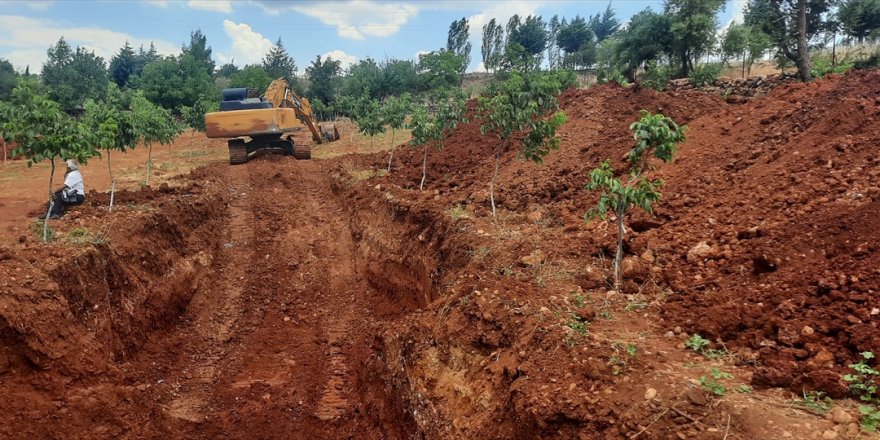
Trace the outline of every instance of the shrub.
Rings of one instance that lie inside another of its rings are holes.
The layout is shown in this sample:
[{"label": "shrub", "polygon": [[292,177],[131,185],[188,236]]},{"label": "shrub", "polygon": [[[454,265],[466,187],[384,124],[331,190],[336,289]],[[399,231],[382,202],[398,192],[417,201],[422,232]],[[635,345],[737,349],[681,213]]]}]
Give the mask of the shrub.
[{"label": "shrub", "polygon": [[708,64],[694,68],[689,74],[689,78],[692,83],[698,87],[701,87],[707,84],[711,84],[717,80],[721,71],[721,64]]}]

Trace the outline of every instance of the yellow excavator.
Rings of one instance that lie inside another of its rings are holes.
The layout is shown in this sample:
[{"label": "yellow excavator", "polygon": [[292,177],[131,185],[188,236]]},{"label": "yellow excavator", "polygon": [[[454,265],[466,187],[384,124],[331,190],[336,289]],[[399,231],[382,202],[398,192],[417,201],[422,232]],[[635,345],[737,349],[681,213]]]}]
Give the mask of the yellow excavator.
[{"label": "yellow excavator", "polygon": [[228,138],[230,164],[244,164],[251,157],[262,152],[276,152],[292,156],[304,160],[311,159],[311,149],[308,142],[294,140],[295,133],[307,128],[311,133],[312,141],[319,144],[338,140],[340,136],[334,124],[319,124],[308,100],[296,94],[284,78],[279,78],[271,83],[262,97],[257,97],[254,89],[232,88],[223,90],[220,111],[205,114],[206,134],[207,138]]}]

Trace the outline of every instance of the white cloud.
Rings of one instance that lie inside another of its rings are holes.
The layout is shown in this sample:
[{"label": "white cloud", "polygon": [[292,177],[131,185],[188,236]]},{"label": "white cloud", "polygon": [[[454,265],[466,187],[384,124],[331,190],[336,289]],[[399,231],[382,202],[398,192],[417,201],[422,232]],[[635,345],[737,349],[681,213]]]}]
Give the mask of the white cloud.
[{"label": "white cloud", "polygon": [[429,53],[432,51],[424,50],[420,50],[415,53],[414,58],[415,62],[418,62],[420,58],[421,55],[424,55]]},{"label": "white cloud", "polygon": [[[316,18],[324,24],[336,27],[339,37],[357,40],[363,40],[367,36],[387,37],[394,34],[413,17],[417,15],[419,10],[415,4],[407,3],[381,3],[370,0],[353,0],[349,1],[331,1],[312,3],[293,3],[289,8],[297,12]],[[271,4],[266,4],[266,8],[272,8]]]},{"label": "white cloud", "polygon": [[348,54],[341,50],[337,49],[326,53],[322,55],[322,58],[332,58],[333,60],[340,61],[340,66],[342,70],[345,70],[352,65],[358,62],[358,57]]},{"label": "white cloud", "polygon": [[46,57],[46,50],[63,36],[71,46],[81,46],[93,51],[107,62],[127,40],[130,45],[136,48],[142,45],[148,48],[152,40],[159,54],[177,54],[180,49],[178,45],[162,40],[153,40],[135,37],[131,35],[102,28],[88,27],[66,27],[50,20],[9,15],[0,15],[0,46],[11,49],[7,57],[16,67],[23,68],[29,66],[32,73],[39,72]]},{"label": "white cloud", "polygon": [[232,13],[233,9],[231,0],[189,0],[187,4],[190,8],[228,13]]},{"label": "white cloud", "polygon": [[223,25],[224,30],[228,36],[232,39],[232,45],[229,53],[220,53],[216,56],[221,63],[225,63],[230,62],[234,59],[236,63],[242,65],[256,63],[260,62],[265,54],[272,48],[274,44],[260,33],[254,31],[249,25],[242,23],[239,24],[229,20],[224,20]]},{"label": "white cloud", "polygon": [[169,0],[143,0],[144,2],[145,3],[154,6],[162,8],[167,8],[169,5]]}]

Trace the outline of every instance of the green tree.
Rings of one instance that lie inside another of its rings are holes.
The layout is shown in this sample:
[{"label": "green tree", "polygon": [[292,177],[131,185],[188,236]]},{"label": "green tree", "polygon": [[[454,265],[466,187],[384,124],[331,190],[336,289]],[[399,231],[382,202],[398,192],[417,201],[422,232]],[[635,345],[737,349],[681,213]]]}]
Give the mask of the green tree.
[{"label": "green tree", "polygon": [[381,88],[383,71],[373,58],[368,57],[349,67],[347,76],[343,85],[343,94],[351,97],[358,98],[362,96],[366,96],[373,99],[377,99],[381,97]]},{"label": "green tree", "polygon": [[611,2],[610,1],[602,15],[598,14],[590,17],[589,26],[595,35],[598,42],[601,42],[615,34],[620,29],[620,22],[616,17],[615,13],[611,6]]},{"label": "green tree", "polygon": [[572,53],[577,51],[585,44],[592,41],[593,37],[593,32],[588,26],[586,20],[578,15],[571,21],[561,26],[556,37],[556,42],[559,47],[567,53]]},{"label": "green tree", "polygon": [[777,51],[778,58],[791,60],[797,65],[800,79],[807,82],[810,78],[809,58],[807,55],[808,43],[825,30],[825,16],[834,4],[833,0],[749,0],[745,7],[744,18],[746,25],[765,34]]},{"label": "green tree", "polygon": [[395,139],[396,131],[405,127],[406,123],[406,117],[411,111],[412,105],[410,93],[404,93],[398,97],[392,96],[385,101],[383,109],[384,119],[384,123],[390,127],[392,131],[391,142],[391,148],[389,151],[389,158],[387,171],[391,172],[395,143]]},{"label": "green tree", "polygon": [[111,164],[111,151],[125,152],[136,147],[141,134],[137,130],[133,115],[129,107],[130,98],[120,91],[115,84],[110,84],[106,101],[87,100],[85,104],[85,113],[82,121],[90,132],[94,135],[93,145],[97,148],[105,151],[108,170],[111,181],[111,191],[109,211],[113,209],[114,203],[116,183]]},{"label": "green tree", "polygon": [[462,68],[459,72],[460,74],[464,73],[471,60],[471,55],[472,45],[469,41],[469,22],[467,18],[462,17],[460,20],[456,20],[451,23],[449,29],[446,50],[451,52],[463,59]]},{"label": "green tree", "polygon": [[168,110],[155,105],[146,98],[144,94],[139,91],[132,96],[131,107],[134,114],[134,127],[141,136],[144,143],[148,150],[148,157],[146,163],[146,174],[144,185],[149,187],[149,181],[152,170],[152,144],[157,142],[162,145],[171,144],[180,133],[181,129]]},{"label": "green tree", "polygon": [[394,96],[409,92],[414,93],[418,91],[420,87],[420,80],[416,64],[412,61],[406,60],[391,59],[384,62],[382,66],[381,96]]},{"label": "green tree", "polygon": [[734,20],[727,28],[722,35],[720,48],[722,57],[721,60],[722,64],[730,65],[730,60],[740,58],[742,62],[743,72],[743,76],[745,75],[746,55],[748,52],[748,37],[749,29],[745,25],[737,24]]},{"label": "green tree", "polygon": [[[186,58],[188,54],[196,67],[202,69],[208,76],[212,76],[214,72],[215,66],[212,56],[212,49],[207,44],[206,36],[198,29],[191,32],[189,44],[182,47],[182,58]],[[155,49],[153,48],[151,42],[151,49]]]},{"label": "green tree", "polygon": [[557,149],[560,141],[556,134],[557,129],[565,122],[565,114],[558,110],[556,97],[567,84],[563,79],[562,73],[555,72],[550,74],[539,74],[521,75],[513,72],[506,81],[491,84],[485,96],[479,98],[478,110],[481,118],[484,122],[481,126],[481,135],[494,137],[493,153],[495,166],[490,185],[490,199],[493,217],[497,216],[494,192],[496,184],[501,156],[509,147],[514,136],[523,133],[527,133],[520,142],[520,153],[526,158],[541,164],[550,151]]},{"label": "green tree", "polygon": [[502,48],[502,43],[504,36],[504,31],[502,26],[496,22],[494,17],[488,23],[483,26],[483,31],[481,49],[482,59],[484,66],[487,71],[494,70],[497,66]]},{"label": "green tree", "polygon": [[643,111],[641,119],[629,126],[634,135],[635,147],[627,154],[629,169],[626,176],[616,177],[610,160],[606,160],[590,173],[590,180],[586,186],[588,190],[600,190],[601,194],[597,205],[585,214],[585,219],[589,220],[598,216],[604,219],[609,211],[615,213],[618,229],[617,249],[614,265],[615,288],[619,291],[621,283],[621,267],[623,256],[623,241],[625,233],[625,218],[632,206],[637,206],[652,214],[653,205],[660,200],[661,195],[662,179],[648,179],[644,174],[649,159],[653,156],[665,162],[671,162],[677,147],[685,138],[686,127],[679,126],[672,120],[661,114],[653,114]]},{"label": "green tree", "polygon": [[535,58],[539,66],[543,56],[543,52],[546,48],[547,44],[547,33],[543,19],[539,16],[530,15],[522,22],[512,27],[512,30],[508,30],[508,47],[512,44],[517,44],[524,48],[527,53]]},{"label": "green tree", "polygon": [[124,45],[117,54],[111,58],[109,69],[109,73],[112,80],[120,87],[125,87],[132,75],[136,74],[137,61],[135,52],[126,40]]},{"label": "green tree", "polygon": [[595,63],[596,55],[596,49],[593,32],[587,24],[586,20],[580,16],[576,16],[572,21],[560,26],[556,39],[557,45],[565,52],[565,56],[562,60],[562,65],[567,68],[588,67]]},{"label": "green tree", "polygon": [[142,90],[145,97],[155,104],[179,114],[183,107],[192,107],[201,99],[208,99],[219,100],[212,76],[208,74],[203,63],[190,54],[183,54],[178,57],[167,57],[150,63],[145,66],[142,75],[132,83],[133,88]]},{"label": "green tree", "polygon": [[296,76],[297,68],[295,61],[288,53],[284,47],[280,36],[275,44],[265,56],[262,62],[262,67],[270,76],[273,80],[282,77],[286,79],[290,85],[297,82]]},{"label": "green tree", "polygon": [[547,52],[548,63],[550,69],[557,69],[561,64],[561,58],[560,47],[558,44],[558,38],[559,32],[562,27],[566,23],[564,17],[561,22],[558,15],[554,15],[548,23],[547,33],[548,37]]},{"label": "green tree", "polygon": [[433,144],[436,149],[443,149],[443,140],[453,132],[460,122],[464,121],[464,116],[466,97],[460,89],[439,89],[434,91],[427,105],[434,108],[435,112],[429,112],[425,106],[416,106],[411,118],[409,126],[412,134],[411,145],[423,148],[422,178],[419,189],[423,191],[427,176],[427,163],[429,146]]},{"label": "green tree", "polygon": [[257,90],[260,94],[264,93],[273,80],[269,73],[262,67],[257,65],[248,65],[231,76],[230,81],[230,87],[237,88],[252,88]]},{"label": "green tree", "polygon": [[70,111],[81,107],[87,98],[102,99],[107,89],[108,77],[103,59],[92,52],[80,47],[73,50],[62,36],[57,43],[49,48],[47,60],[43,65],[41,77],[49,98],[59,103],[64,111]]},{"label": "green tree", "polygon": [[880,38],[880,0],[844,0],[840,5],[837,11],[837,17],[841,24],[843,32],[848,36],[856,40],[860,44],[867,40],[875,40]]},{"label": "green tree", "polygon": [[665,0],[666,15],[670,17],[673,40],[672,48],[681,65],[681,75],[686,78],[694,67],[694,62],[711,51],[715,44],[715,35],[718,27],[716,16],[724,6],[726,0]]},{"label": "green tree", "polygon": [[196,132],[205,132],[206,128],[205,115],[210,112],[219,111],[219,104],[216,100],[200,99],[193,107],[183,107],[182,110],[181,115],[185,124],[192,129],[190,140],[190,149],[192,146],[193,138]]},{"label": "green tree", "polygon": [[419,55],[418,70],[422,78],[422,82],[427,90],[439,89],[460,86],[462,79],[461,73],[466,66],[464,58],[451,51],[445,50],[440,50]]},{"label": "green tree", "polygon": [[135,63],[133,71],[128,81],[131,82],[131,76],[139,77],[142,73],[145,66],[148,64],[162,59],[153,43],[151,41],[150,48],[146,51],[144,50],[143,45],[141,45],[135,58]]},{"label": "green tree", "polygon": [[12,64],[8,60],[0,58],[0,101],[8,100],[11,96],[12,92],[16,85],[19,77]]},{"label": "green tree", "polygon": [[604,48],[615,46],[614,61],[618,68],[631,80],[635,80],[635,73],[639,66],[648,61],[657,60],[663,56],[672,53],[674,37],[672,31],[672,24],[669,16],[656,13],[648,8],[638,13],[631,18],[627,31],[619,32],[614,45],[604,44]]},{"label": "green tree", "polygon": [[322,56],[318,55],[305,72],[309,82],[309,96],[315,99],[319,99],[328,104],[334,101],[336,96],[336,91],[340,78],[341,66],[341,62],[328,57],[322,60]]},{"label": "green tree", "polygon": [[374,144],[374,136],[385,132],[386,128],[381,105],[377,100],[369,99],[364,102],[358,120],[358,124],[360,133],[370,136],[371,144],[371,148]]},{"label": "green tree", "polygon": [[226,63],[220,66],[217,72],[217,77],[231,78],[233,75],[239,71],[239,68],[235,65],[233,60],[232,62]]},{"label": "green tree", "polygon": [[49,205],[43,227],[43,241],[48,241],[48,218],[54,204],[54,178],[57,159],[65,160],[74,159],[84,164],[98,153],[92,146],[92,135],[82,124],[64,114],[57,103],[36,92],[37,85],[32,81],[24,80],[13,91],[11,102],[13,117],[7,124],[13,133],[12,137],[18,146],[12,154],[27,157],[29,167],[36,163],[48,160],[51,165],[48,190]]}]

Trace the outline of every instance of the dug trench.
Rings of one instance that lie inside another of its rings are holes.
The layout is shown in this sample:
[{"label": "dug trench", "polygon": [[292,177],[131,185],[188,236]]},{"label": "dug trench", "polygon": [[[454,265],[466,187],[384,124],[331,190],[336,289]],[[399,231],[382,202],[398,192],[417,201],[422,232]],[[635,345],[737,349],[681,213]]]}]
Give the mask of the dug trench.
[{"label": "dug trench", "polygon": [[92,202],[55,227],[56,244],[38,245],[32,237],[21,237],[19,245],[2,249],[2,276],[0,389],[7,398],[0,401],[0,436],[7,438],[183,437],[197,438],[415,438],[424,436],[425,414],[416,413],[418,399],[396,368],[407,368],[405,354],[384,334],[390,324],[434,301],[445,277],[468,261],[465,248],[451,245],[451,222],[424,212],[410,212],[392,200],[364,198],[328,163],[295,161],[270,156],[241,167],[214,166],[196,171],[176,187],[119,194],[115,212],[106,213],[104,195],[92,194]]}]

